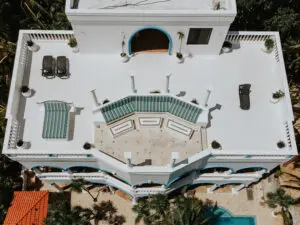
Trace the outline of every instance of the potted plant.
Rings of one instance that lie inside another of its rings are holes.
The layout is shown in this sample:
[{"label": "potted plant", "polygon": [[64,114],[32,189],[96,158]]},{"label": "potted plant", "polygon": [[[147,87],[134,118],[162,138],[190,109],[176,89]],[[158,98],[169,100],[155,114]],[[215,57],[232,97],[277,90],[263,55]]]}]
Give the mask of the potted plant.
[{"label": "potted plant", "polygon": [[180,45],[179,50],[176,54],[177,60],[178,58],[178,63],[183,63],[184,61],[183,54],[181,52],[182,46],[182,42],[184,37],[184,33],[183,32],[179,32],[177,33],[180,41]]},{"label": "potted plant", "polygon": [[272,94],[272,98],[271,101],[272,103],[276,103],[280,101],[280,99],[282,99],[285,95],[285,93],[281,90],[280,90],[276,91],[276,92]]},{"label": "potted plant", "polygon": [[22,87],[21,85],[20,91],[23,96],[26,97],[26,98],[31,97],[32,93],[32,91],[28,86],[24,85]]},{"label": "potted plant", "polygon": [[218,142],[214,140],[213,142],[212,140],[211,147],[214,149],[221,149],[221,144]]},{"label": "potted plant", "polygon": [[125,44],[125,42],[123,39],[122,44],[122,53],[120,54],[122,62],[124,63],[128,62],[130,58],[129,57],[125,52],[124,48]]},{"label": "potted plant", "polygon": [[37,52],[40,48],[39,45],[38,45],[31,40],[28,40],[27,43],[28,49],[33,52]]},{"label": "potted plant", "polygon": [[265,49],[265,52],[269,53],[272,52],[275,44],[273,39],[269,38],[268,37],[265,41],[264,45]]},{"label": "potted plant", "polygon": [[278,143],[277,141],[277,147],[281,149],[285,147],[285,143],[283,141],[279,141]]},{"label": "potted plant", "polygon": [[79,48],[77,46],[77,41],[75,37],[71,37],[69,40],[68,45],[73,49],[71,50],[75,53],[79,52]]},{"label": "potted plant", "polygon": [[92,148],[92,144],[91,144],[87,142],[85,144],[84,142],[83,148],[86,150],[90,150]]},{"label": "potted plant", "polygon": [[197,105],[199,104],[196,98],[194,98],[190,101],[193,103]]},{"label": "potted plant", "polygon": [[18,142],[16,144],[17,148],[20,149],[24,149],[28,148],[28,144],[22,140],[18,140]]},{"label": "potted plant", "polygon": [[223,53],[227,53],[232,51],[232,43],[228,41],[225,41],[222,46],[222,51]]}]

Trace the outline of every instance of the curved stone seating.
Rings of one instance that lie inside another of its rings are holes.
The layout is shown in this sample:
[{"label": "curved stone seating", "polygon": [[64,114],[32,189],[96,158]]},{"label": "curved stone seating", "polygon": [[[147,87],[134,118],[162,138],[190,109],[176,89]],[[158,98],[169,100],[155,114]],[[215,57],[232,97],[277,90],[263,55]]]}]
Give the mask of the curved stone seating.
[{"label": "curved stone seating", "polygon": [[161,112],[169,113],[182,119],[192,123],[196,123],[199,116],[202,110],[199,108],[191,104],[175,98],[176,97],[157,95],[159,96],[130,96],[111,103],[106,106],[105,105],[100,109],[107,124],[108,123],[112,123],[136,112],[140,112],[163,113]]}]

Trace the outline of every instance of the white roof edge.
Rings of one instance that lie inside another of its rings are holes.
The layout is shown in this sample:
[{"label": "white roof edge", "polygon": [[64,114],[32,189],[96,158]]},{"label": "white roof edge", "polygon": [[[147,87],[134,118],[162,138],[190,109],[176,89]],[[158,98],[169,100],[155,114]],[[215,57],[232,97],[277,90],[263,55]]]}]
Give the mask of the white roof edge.
[{"label": "white roof edge", "polygon": [[114,10],[101,10],[79,9],[66,9],[66,14],[69,16],[76,16],[87,15],[96,16],[94,15],[103,16],[120,16],[127,17],[131,16],[152,17],[169,17],[174,16],[179,17],[218,17],[220,16],[225,17],[229,17],[236,16],[236,10],[219,11],[207,10],[192,10],[188,9],[184,10],[183,9],[179,10],[131,10],[127,9],[123,11],[119,10],[118,11]]},{"label": "white roof edge", "polygon": [[284,88],[284,92],[286,93],[285,98],[286,105],[287,111],[287,116],[289,119],[289,121],[293,121],[294,120],[294,116],[292,106],[290,95],[290,92],[287,80],[286,70],[284,60],[283,53],[280,36],[279,32],[274,32],[274,34],[276,38],[277,50],[280,62],[283,62],[279,64],[281,65],[282,73],[285,77],[284,78],[286,79],[282,79],[283,84]]}]

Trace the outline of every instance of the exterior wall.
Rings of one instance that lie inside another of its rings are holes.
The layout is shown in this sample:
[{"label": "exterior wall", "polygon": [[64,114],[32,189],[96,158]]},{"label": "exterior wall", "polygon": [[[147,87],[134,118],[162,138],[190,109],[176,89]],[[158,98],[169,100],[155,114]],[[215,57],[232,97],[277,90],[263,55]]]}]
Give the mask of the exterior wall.
[{"label": "exterior wall", "polygon": [[[219,54],[223,43],[229,30],[230,25],[233,21],[236,15],[236,9],[226,12],[207,12],[197,13],[187,12],[175,13],[171,10],[164,13],[147,13],[121,12],[107,13],[99,11],[98,12],[75,10],[69,10],[69,2],[67,2],[66,13],[72,25],[81,53],[88,53],[92,54],[101,53],[105,54],[109,53],[113,54],[122,52],[121,43],[125,34],[126,48],[128,47],[128,41],[131,35],[135,33],[136,31],[145,27],[157,27],[163,30],[169,34],[172,40],[173,46],[172,50],[173,54],[178,51],[180,43],[177,32],[183,32],[185,35],[182,45],[182,51],[184,55],[205,54]],[[211,35],[210,40],[208,45],[186,45],[189,32],[189,28],[213,28]]]},{"label": "exterior wall", "polygon": [[[217,160],[209,155],[202,158],[201,157],[197,160],[188,164],[180,165],[174,168],[166,167],[155,167],[151,166],[137,167],[130,168],[124,164],[108,157],[109,158],[88,158],[83,156],[74,158],[32,158],[34,157],[26,158],[11,158],[14,160],[19,161],[22,165],[28,169],[38,166],[50,166],[60,168],[66,170],[71,167],[78,166],[83,166],[95,168],[113,175],[117,177],[133,186],[139,184],[147,183],[150,181],[154,183],[162,184],[169,186],[179,181],[183,184],[191,184],[201,171],[201,169],[208,168],[213,168],[226,167],[230,170],[231,169],[232,174],[241,169],[248,168],[259,168],[264,169],[268,172],[283,162],[287,160],[283,157],[282,159],[264,159],[264,158],[252,160],[253,159],[235,159]],[[239,180],[239,177],[235,177],[234,180]],[[212,180],[217,177],[211,176]]]},{"label": "exterior wall", "polygon": [[[107,53],[116,54],[120,54],[122,50],[121,45],[123,34],[125,35],[126,51],[128,54],[128,43],[130,36],[140,29],[147,27],[156,27],[162,29],[169,34],[172,39],[173,47],[171,51],[174,56],[179,49],[180,41],[177,32],[183,32],[185,35],[182,45],[182,52],[184,55],[207,54],[219,54],[229,28],[229,25],[225,26],[220,26],[207,24],[203,24],[180,26],[171,26],[155,24],[144,24],[131,26],[109,25],[81,25],[73,24],[73,28],[76,36],[81,53],[98,54],[96,53],[109,54]],[[186,45],[189,32],[189,28],[213,28],[211,35],[210,40],[208,45]]]}]

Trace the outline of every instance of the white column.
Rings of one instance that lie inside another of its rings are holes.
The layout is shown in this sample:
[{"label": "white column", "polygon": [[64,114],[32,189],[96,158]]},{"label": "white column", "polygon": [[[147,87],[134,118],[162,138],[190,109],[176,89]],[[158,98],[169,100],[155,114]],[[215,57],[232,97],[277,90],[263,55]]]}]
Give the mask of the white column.
[{"label": "white column", "polygon": [[172,74],[170,74],[166,76],[167,80],[166,81],[166,93],[169,93],[170,91],[169,87],[170,83],[170,78]]},{"label": "white column", "polygon": [[225,175],[229,175],[233,172],[230,170],[228,170],[224,172]]},{"label": "white column", "polygon": [[136,205],[137,204],[137,200],[138,198],[137,197],[133,197],[132,200],[132,205]]},{"label": "white column", "polygon": [[207,188],[207,193],[213,193],[214,190],[217,189],[218,186],[215,184],[209,188]]},{"label": "white column", "polygon": [[207,88],[207,96],[206,97],[204,106],[207,107],[208,105],[209,98],[211,94],[211,93],[213,90],[213,89],[211,86]]},{"label": "white column", "polygon": [[179,152],[173,152],[171,153],[171,157],[170,166],[171,168],[174,167],[176,160],[178,160],[180,157]]},{"label": "white column", "polygon": [[239,191],[245,187],[245,184],[242,184],[237,187],[232,188],[232,192],[233,194],[237,194]]},{"label": "white column", "polygon": [[131,86],[133,93],[137,93],[137,90],[135,86],[135,81],[134,76],[130,76],[131,80]]},{"label": "white column", "polygon": [[108,185],[108,187],[111,193],[114,194],[115,192],[115,190],[112,186]]},{"label": "white column", "polygon": [[124,152],[124,156],[127,161],[127,165],[128,167],[132,167],[132,165],[131,161],[132,157],[131,152]]},{"label": "white column", "polygon": [[91,91],[92,97],[93,95],[94,102],[96,107],[99,107],[100,105],[100,104],[97,98],[96,94],[95,89]]}]

